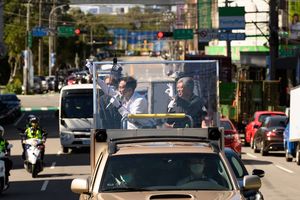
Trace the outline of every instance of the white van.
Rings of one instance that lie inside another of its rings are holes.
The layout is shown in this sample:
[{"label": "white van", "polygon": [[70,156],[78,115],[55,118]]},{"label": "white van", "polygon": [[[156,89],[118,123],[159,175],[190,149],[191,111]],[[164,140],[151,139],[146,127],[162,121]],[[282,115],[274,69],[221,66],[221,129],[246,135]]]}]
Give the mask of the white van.
[{"label": "white van", "polygon": [[59,111],[59,130],[60,140],[63,152],[67,153],[70,148],[74,148],[89,147],[90,143],[90,132],[93,127],[93,84],[77,84],[63,87],[60,92]]}]

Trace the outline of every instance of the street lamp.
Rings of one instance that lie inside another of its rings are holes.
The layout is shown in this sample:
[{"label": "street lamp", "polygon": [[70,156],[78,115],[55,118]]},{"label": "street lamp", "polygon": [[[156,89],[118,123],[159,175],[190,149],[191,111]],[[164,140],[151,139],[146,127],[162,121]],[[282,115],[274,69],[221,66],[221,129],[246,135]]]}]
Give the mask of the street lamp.
[{"label": "street lamp", "polygon": [[52,16],[58,8],[59,9],[60,9],[68,5],[65,4],[63,5],[62,5],[52,8],[51,12],[50,10],[49,19],[49,34],[50,32],[49,37],[49,77],[51,74],[51,69],[54,65],[55,54],[54,53],[54,36],[55,34],[53,29],[55,28],[53,24]]}]

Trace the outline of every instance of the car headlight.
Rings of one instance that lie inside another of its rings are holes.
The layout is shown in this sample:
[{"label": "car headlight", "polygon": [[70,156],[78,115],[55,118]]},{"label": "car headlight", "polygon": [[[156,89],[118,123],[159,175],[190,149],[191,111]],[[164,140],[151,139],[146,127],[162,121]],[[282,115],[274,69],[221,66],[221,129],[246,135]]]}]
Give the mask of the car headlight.
[{"label": "car headlight", "polygon": [[70,134],[65,132],[61,132],[60,136],[61,136],[62,139],[66,139],[66,140],[70,138],[72,136]]}]

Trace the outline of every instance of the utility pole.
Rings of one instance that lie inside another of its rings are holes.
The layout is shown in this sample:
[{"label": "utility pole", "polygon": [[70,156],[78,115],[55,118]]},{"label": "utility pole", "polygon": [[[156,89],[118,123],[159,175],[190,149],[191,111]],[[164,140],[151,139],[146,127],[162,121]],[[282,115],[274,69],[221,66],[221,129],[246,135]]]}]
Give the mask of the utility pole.
[{"label": "utility pole", "polygon": [[[43,59],[43,40],[41,36],[38,41],[39,41],[38,52],[38,75],[42,75]],[[43,26],[42,25],[42,0],[39,0],[39,27]]]},{"label": "utility pole", "polygon": [[4,4],[3,0],[0,0],[0,58],[4,57],[6,53],[6,48],[4,44],[3,37],[4,24],[3,21],[3,8]]},{"label": "utility pole", "polygon": [[[231,40],[227,38],[226,43],[227,57],[231,58]],[[229,3],[230,3],[233,1],[225,0],[225,7],[229,7]],[[230,30],[226,30],[226,34],[228,34],[232,32]]]},{"label": "utility pole", "polygon": [[30,32],[30,4],[31,0],[28,0],[27,4],[27,8],[26,25],[26,40],[25,42],[26,46],[25,57],[26,59],[23,74],[24,93],[25,95],[28,94],[28,88],[29,90],[28,83],[28,77],[30,65],[30,46],[29,42]]},{"label": "utility pole", "polygon": [[275,66],[276,60],[278,57],[279,44],[278,31],[278,1],[276,0],[270,0],[269,3],[270,16],[269,25],[270,39],[269,37],[270,53],[270,69],[269,67],[270,80],[274,80],[275,78],[275,74],[276,70]]}]

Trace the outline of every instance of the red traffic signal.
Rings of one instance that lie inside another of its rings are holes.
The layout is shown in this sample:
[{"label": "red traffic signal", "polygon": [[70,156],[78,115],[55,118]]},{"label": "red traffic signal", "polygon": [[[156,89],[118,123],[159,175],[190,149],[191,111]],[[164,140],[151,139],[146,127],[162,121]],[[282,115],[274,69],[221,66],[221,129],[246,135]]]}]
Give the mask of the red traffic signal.
[{"label": "red traffic signal", "polygon": [[157,38],[160,38],[158,39],[163,38],[164,35],[163,32],[158,32],[157,34]]},{"label": "red traffic signal", "polygon": [[76,28],[78,29],[74,29],[76,30],[74,31],[76,35],[80,35],[81,32],[79,28]]},{"label": "red traffic signal", "polygon": [[173,37],[173,32],[161,32],[161,31],[157,33],[157,38],[160,39],[168,37]]}]

